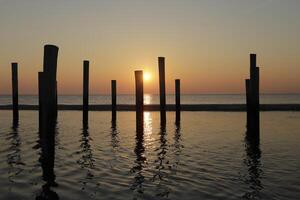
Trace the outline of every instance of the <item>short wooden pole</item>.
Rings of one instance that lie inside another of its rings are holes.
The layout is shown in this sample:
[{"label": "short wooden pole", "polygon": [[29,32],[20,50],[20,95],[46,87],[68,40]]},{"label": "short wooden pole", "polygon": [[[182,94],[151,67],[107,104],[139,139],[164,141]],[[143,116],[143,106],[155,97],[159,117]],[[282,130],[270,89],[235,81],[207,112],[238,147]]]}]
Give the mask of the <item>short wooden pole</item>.
[{"label": "short wooden pole", "polygon": [[143,131],[143,118],[144,104],[143,80],[143,71],[139,70],[137,71],[135,71],[135,79],[136,97],[136,123],[137,133],[142,133]]},{"label": "short wooden pole", "polygon": [[19,119],[19,115],[18,100],[18,64],[16,63],[12,63],[12,92],[13,110],[13,119],[14,125],[18,123]]},{"label": "short wooden pole", "polygon": [[85,60],[83,63],[83,124],[87,125],[88,123],[88,119],[89,101],[89,61]]},{"label": "short wooden pole", "polygon": [[161,122],[164,123],[166,122],[166,96],[165,79],[165,58],[163,57],[158,57],[159,75],[159,80],[160,98],[160,108]]},{"label": "short wooden pole", "polygon": [[176,115],[176,124],[179,123],[180,123],[181,117],[181,109],[180,94],[180,79],[176,79],[175,82],[175,99]]},{"label": "short wooden pole", "polygon": [[111,91],[112,107],[112,121],[115,121],[116,119],[117,101],[116,103],[117,99],[117,95],[116,97],[117,89],[116,90],[117,85],[116,80],[111,80]]}]

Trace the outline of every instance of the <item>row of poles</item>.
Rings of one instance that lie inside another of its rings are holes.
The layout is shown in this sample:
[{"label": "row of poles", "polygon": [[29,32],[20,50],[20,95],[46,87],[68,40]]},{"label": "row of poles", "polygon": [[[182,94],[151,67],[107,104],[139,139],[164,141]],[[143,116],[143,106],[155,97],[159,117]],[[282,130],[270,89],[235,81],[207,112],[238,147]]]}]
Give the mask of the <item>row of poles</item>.
[{"label": "row of poles", "polygon": [[[38,73],[39,103],[39,125],[40,131],[46,131],[56,123],[58,106],[57,102],[57,81],[56,77],[57,71],[57,67],[58,47],[53,45],[45,45],[44,50],[43,71]],[[247,129],[251,132],[259,133],[259,67],[256,66],[256,54],[250,54],[250,78],[245,80],[246,88],[247,118]],[[136,109],[136,120],[137,128],[143,128],[144,99],[143,78],[143,71],[138,69],[135,73],[135,87]],[[165,75],[165,57],[158,57],[159,78],[160,110],[161,125],[166,123],[166,98]],[[86,127],[88,124],[89,100],[89,61],[85,60],[83,63],[83,104],[82,108],[83,114],[83,123]],[[12,63],[12,82],[13,120],[14,124],[19,122],[18,87],[18,63]],[[112,102],[111,106],[112,116],[112,120],[116,121],[117,103],[117,80],[111,80],[111,98]],[[176,117],[175,122],[180,124],[180,113],[181,109],[180,96],[180,79],[175,79],[175,97]]]},{"label": "row of poles", "polygon": [[[57,94],[57,81],[56,77],[57,71],[57,67],[58,47],[51,45],[45,45],[44,50],[43,71],[38,73],[39,109],[39,144],[41,148],[41,155],[40,159],[44,181],[46,181],[42,188],[42,191],[38,198],[46,197],[53,199],[58,199],[57,194],[51,190],[51,187],[56,187],[54,168],[55,158],[55,142],[57,114],[58,107]],[[256,54],[250,54],[250,78],[246,80],[247,118],[247,131],[246,138],[251,147],[257,147],[256,155],[260,156],[259,148],[259,69],[256,65]],[[142,170],[142,162],[144,162],[143,153],[145,149],[143,144],[144,140],[144,118],[143,120],[144,106],[143,71],[137,70],[135,73],[135,86],[136,108],[136,144],[135,151],[137,158],[137,170]],[[166,130],[166,99],[165,76],[165,58],[158,57],[159,75],[160,107],[161,127],[161,141],[164,141]],[[89,61],[84,61],[83,64],[83,132],[84,136],[88,135],[89,88]],[[19,117],[18,92],[18,63],[12,63],[12,87],[13,109],[13,122],[14,128],[18,126]],[[117,81],[112,79],[111,84],[112,106],[111,104],[112,118],[112,124],[116,124],[117,100]],[[176,126],[180,128],[180,80],[176,78],[175,83],[176,121]],[[137,173],[136,179],[138,183],[141,183],[140,179],[143,180],[141,173]]]}]

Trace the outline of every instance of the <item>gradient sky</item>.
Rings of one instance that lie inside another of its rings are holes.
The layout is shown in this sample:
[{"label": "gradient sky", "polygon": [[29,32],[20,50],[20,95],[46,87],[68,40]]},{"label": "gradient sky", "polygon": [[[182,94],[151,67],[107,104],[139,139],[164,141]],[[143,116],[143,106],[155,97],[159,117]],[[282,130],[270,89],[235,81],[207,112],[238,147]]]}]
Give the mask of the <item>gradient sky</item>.
[{"label": "gradient sky", "polygon": [[59,0],[0,0],[0,94],[10,94],[11,88],[11,62],[19,62],[19,93],[24,94],[37,94],[37,73],[42,70],[43,44],[54,44],[59,46],[58,73],[58,89],[60,94],[82,94],[82,63],[84,59],[90,60],[90,94],[110,93],[110,79],[117,79],[119,93],[134,93],[134,69],[143,69],[150,72],[154,78],[150,81],[145,83],[145,93],[158,93],[157,68],[157,56],[166,56],[166,71],[167,91],[173,94],[175,78],[180,78],[182,82],[182,93],[244,93],[244,79],[248,77],[249,71],[249,53],[254,52],[258,54],[258,64],[261,68],[261,92],[266,93],[300,93],[300,0],[295,0]]}]

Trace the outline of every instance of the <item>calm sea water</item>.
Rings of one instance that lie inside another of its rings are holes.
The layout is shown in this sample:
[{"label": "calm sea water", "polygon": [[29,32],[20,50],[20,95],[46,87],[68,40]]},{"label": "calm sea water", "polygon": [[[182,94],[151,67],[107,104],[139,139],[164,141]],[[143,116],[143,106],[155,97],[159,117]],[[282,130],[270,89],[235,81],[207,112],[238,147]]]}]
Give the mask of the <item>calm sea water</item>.
[{"label": "calm sea water", "polygon": [[[243,104],[246,102],[244,94],[200,94],[198,95],[181,95],[181,103],[184,104]],[[300,94],[261,94],[260,99],[261,103],[266,104],[278,104],[282,103],[289,104],[295,104],[300,103]],[[69,95],[67,96],[58,96],[58,104],[82,104],[82,96],[78,95]],[[111,104],[111,95],[92,95],[89,99],[89,104]],[[19,103],[21,104],[38,105],[38,97],[30,95],[21,95],[19,98]],[[117,95],[117,104],[135,104],[135,95]],[[145,104],[159,104],[159,96],[157,95],[145,94],[145,99],[144,97]],[[7,104],[11,104],[12,100],[10,95],[2,95],[0,98],[0,105]],[[174,95],[167,95],[166,99],[168,104],[175,104],[175,99]]]},{"label": "calm sea water", "polygon": [[[202,199],[275,199],[283,200],[300,199],[300,137],[299,130],[300,112],[261,112],[261,137],[260,144],[249,143],[245,138],[245,112],[183,112],[181,126],[174,125],[174,113],[168,111],[166,127],[160,128],[159,112],[144,112],[144,135],[143,140],[136,140],[134,112],[119,112],[117,116],[117,124],[111,124],[111,112],[90,112],[89,129],[83,129],[81,121],[82,113],[77,111],[67,111],[59,112],[55,144],[55,155],[54,166],[41,166],[41,149],[39,145],[38,126],[37,122],[38,113],[34,111],[20,111],[20,126],[14,129],[11,125],[11,111],[0,111],[0,199],[42,199],[46,193],[51,195],[51,199],[170,199],[180,200],[185,199],[197,200]],[[50,175],[56,183],[50,190],[45,187],[45,181]]]}]

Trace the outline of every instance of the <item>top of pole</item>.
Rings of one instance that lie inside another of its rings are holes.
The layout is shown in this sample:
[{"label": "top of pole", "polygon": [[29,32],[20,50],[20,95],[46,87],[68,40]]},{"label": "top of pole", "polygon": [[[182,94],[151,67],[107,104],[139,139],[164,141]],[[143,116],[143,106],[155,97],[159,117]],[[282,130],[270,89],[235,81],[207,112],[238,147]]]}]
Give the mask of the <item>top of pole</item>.
[{"label": "top of pole", "polygon": [[44,55],[43,66],[44,72],[47,72],[54,75],[53,77],[56,77],[57,62],[58,52],[59,48],[57,46],[48,44],[44,46]]},{"label": "top of pole", "polygon": [[251,80],[255,78],[256,65],[256,61],[257,57],[256,54],[251,53],[250,56],[250,78]]}]

